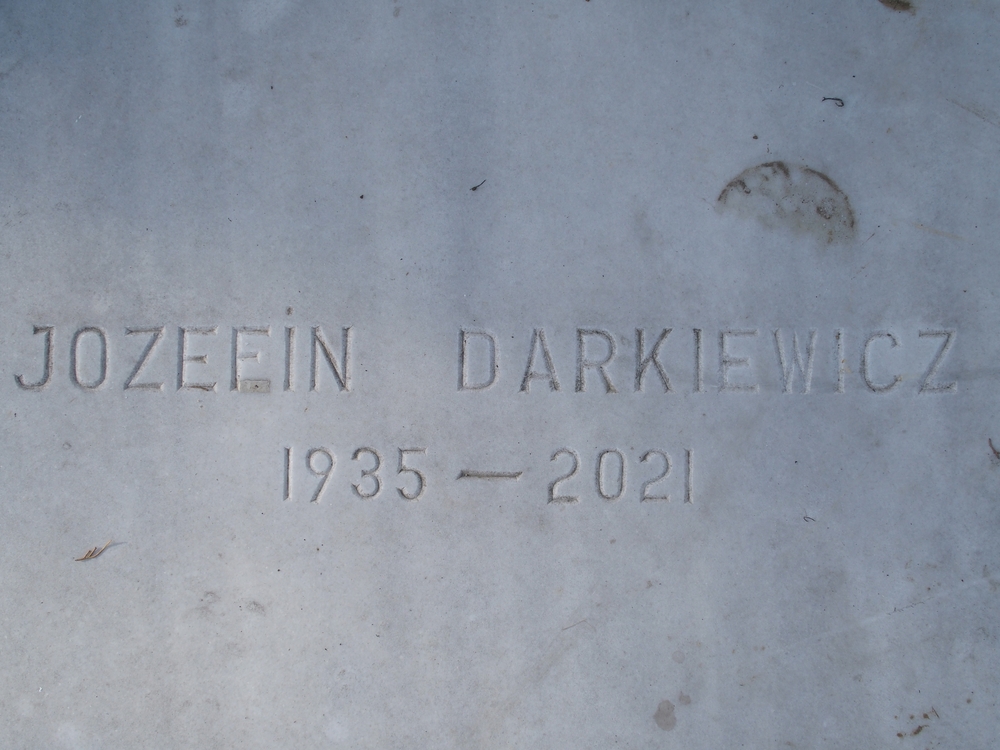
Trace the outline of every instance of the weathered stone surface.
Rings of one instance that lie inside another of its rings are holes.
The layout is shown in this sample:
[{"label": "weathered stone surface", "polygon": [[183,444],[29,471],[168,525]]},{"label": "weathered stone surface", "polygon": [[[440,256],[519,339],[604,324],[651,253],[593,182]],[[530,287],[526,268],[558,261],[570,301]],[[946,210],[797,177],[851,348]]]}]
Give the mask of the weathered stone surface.
[{"label": "weathered stone surface", "polygon": [[991,3],[711,3],[572,1],[545,3],[31,3],[14,0],[0,9],[0,414],[1,746],[15,748],[294,748],[887,747],[989,748],[995,742],[1000,601],[1000,359],[997,234],[998,11]]}]

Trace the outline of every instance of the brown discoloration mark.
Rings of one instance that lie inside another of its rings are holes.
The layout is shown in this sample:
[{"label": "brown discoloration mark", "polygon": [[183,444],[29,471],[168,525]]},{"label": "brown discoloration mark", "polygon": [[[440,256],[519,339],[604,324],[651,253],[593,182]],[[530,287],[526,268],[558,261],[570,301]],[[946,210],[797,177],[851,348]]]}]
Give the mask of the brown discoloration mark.
[{"label": "brown discoloration mark", "polygon": [[915,9],[912,3],[907,0],[879,0],[880,3],[893,11],[914,13]]},{"label": "brown discoloration mark", "polygon": [[806,166],[789,165],[781,161],[764,163],[746,170],[728,183],[718,196],[717,202],[720,209],[754,217],[769,228],[787,227],[797,232],[810,234],[827,243],[847,241],[854,237],[855,217],[847,196],[828,175]]},{"label": "brown discoloration mark", "polygon": [[688,695],[683,692],[679,692],[678,701],[682,705],[691,705],[691,699]]},{"label": "brown discoloration mark", "polygon": [[666,731],[672,730],[676,726],[675,705],[668,700],[662,700],[659,704],[653,718],[658,727]]},{"label": "brown discoloration mark", "polygon": [[923,231],[926,231],[935,235],[959,241],[967,241],[963,237],[938,230],[924,225],[920,223],[915,223],[912,225]]},{"label": "brown discoloration mark", "polygon": [[[929,728],[931,724],[928,723],[924,724],[919,724],[908,733],[904,731],[897,732],[896,736],[899,738],[904,738],[907,736],[917,736],[921,734],[923,730]],[[927,711],[920,714],[923,719],[929,722],[933,718],[940,719],[940,716],[933,706]],[[914,714],[910,714],[908,719],[913,720],[918,717]],[[894,717],[898,719],[898,716]]]},{"label": "brown discoloration mark", "polygon": [[726,193],[729,189],[738,188],[745,194],[749,195],[751,191],[743,180],[737,178],[730,182],[718,198],[719,201],[725,202]]}]

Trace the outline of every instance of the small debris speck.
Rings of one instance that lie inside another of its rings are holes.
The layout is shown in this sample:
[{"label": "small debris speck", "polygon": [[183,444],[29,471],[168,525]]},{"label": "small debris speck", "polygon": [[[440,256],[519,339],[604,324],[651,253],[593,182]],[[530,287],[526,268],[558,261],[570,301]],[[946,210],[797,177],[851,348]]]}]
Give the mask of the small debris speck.
[{"label": "small debris speck", "polygon": [[111,543],[110,538],[104,546],[99,548],[97,547],[90,549],[81,557],[76,559],[76,561],[83,561],[93,559],[101,555],[108,547]]}]

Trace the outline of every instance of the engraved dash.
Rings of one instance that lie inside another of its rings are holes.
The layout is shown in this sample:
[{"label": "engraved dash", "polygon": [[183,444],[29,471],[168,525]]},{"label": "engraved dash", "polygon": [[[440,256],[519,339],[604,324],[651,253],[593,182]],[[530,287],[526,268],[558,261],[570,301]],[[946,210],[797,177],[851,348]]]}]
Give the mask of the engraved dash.
[{"label": "engraved dash", "polygon": [[523,475],[522,471],[511,472],[495,471],[483,471],[464,469],[460,471],[457,479],[475,479],[498,480],[517,480]]}]

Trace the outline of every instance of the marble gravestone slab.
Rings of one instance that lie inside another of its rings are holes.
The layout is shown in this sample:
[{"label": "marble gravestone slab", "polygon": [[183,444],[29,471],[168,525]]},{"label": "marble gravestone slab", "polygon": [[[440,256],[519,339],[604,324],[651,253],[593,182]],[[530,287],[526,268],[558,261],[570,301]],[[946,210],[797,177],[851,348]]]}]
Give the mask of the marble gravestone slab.
[{"label": "marble gravestone slab", "polygon": [[558,0],[547,2],[46,2],[9,1],[0,7],[0,624],[0,746],[7,748],[707,748],[991,748],[997,735],[1000,616],[1000,191],[1000,10],[990,1],[870,0],[709,3]]}]

